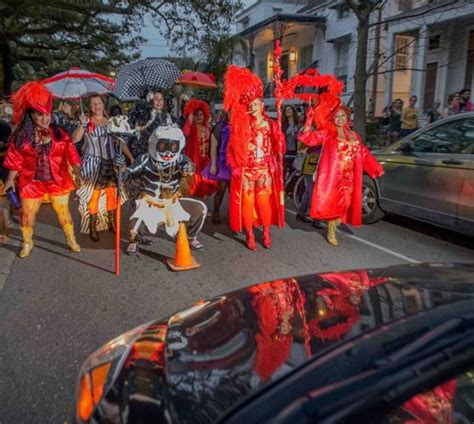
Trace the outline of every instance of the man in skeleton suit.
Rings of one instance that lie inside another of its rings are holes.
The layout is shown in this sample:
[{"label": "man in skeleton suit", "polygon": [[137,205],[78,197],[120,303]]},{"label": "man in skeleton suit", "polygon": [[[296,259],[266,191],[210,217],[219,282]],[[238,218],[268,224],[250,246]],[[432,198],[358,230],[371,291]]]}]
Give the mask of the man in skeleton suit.
[{"label": "man in skeleton suit", "polygon": [[191,248],[199,251],[203,246],[197,239],[197,235],[201,230],[207,214],[207,207],[203,202],[189,198],[180,198],[179,192],[180,182],[183,177],[191,177],[195,171],[194,164],[189,158],[182,154],[185,144],[185,136],[179,128],[164,126],[156,129],[149,138],[149,147],[148,152],[141,155],[127,168],[123,175],[124,182],[130,175],[141,175],[140,197],[136,202],[136,208],[130,219],[130,238],[127,253],[131,255],[137,254],[140,238],[140,229],[144,226],[152,233],[156,233],[158,227],[164,226],[166,232],[171,238],[177,235],[179,222],[187,222],[188,235]]}]

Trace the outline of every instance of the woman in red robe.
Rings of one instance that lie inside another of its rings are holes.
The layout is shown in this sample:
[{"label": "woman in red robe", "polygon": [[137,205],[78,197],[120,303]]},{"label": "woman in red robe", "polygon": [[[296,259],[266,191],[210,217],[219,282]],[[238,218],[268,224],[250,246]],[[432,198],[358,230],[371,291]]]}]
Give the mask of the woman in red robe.
[{"label": "woman in red robe", "polygon": [[208,104],[202,100],[191,99],[186,105],[184,112],[186,121],[183,128],[183,132],[187,139],[185,150],[185,154],[193,161],[196,170],[189,194],[193,197],[206,197],[216,192],[218,187],[217,181],[204,178],[202,172],[210,161],[210,138],[211,134],[210,123],[210,112]]},{"label": "woman in red robe", "polygon": [[372,178],[380,177],[384,173],[383,168],[362,142],[360,136],[351,130],[349,118],[351,110],[343,105],[339,105],[330,116],[322,129],[315,131],[310,130],[314,114],[318,112],[316,104],[316,110],[309,109],[308,117],[302,133],[298,137],[300,141],[310,146],[322,146],[316,181],[314,185],[310,212],[310,216],[317,220],[328,220],[327,240],[332,245],[337,246],[336,230],[340,222],[358,226],[362,226],[362,177],[364,171]]},{"label": "woman in red robe", "polygon": [[230,225],[232,231],[239,232],[245,229],[247,247],[251,250],[256,250],[256,245],[253,227],[263,226],[263,244],[264,248],[270,248],[272,243],[270,232],[270,225],[276,225],[282,229],[285,223],[283,181],[281,158],[285,150],[284,136],[276,122],[268,118],[265,113],[262,99],[263,95],[263,86],[261,80],[247,69],[231,65],[228,69],[225,76],[224,101],[224,109],[230,112],[230,126],[231,130],[227,154],[228,163],[232,172],[230,187],[229,203]]},{"label": "woman in red robe", "polygon": [[37,82],[30,82],[21,87],[12,97],[12,102],[14,110],[13,122],[17,127],[10,140],[8,152],[3,165],[10,170],[5,186],[5,191],[18,187],[19,195],[21,202],[21,229],[23,237],[23,243],[20,257],[29,257],[33,244],[32,236],[37,213],[41,205],[43,196],[49,195],[51,203],[65,234],[70,250],[74,252],[79,252],[80,248],[75,238],[72,219],[69,208],[69,196],[71,191],[76,188],[69,172],[69,166],[71,166],[77,182],[81,182],[80,158],[70,137],[64,130],[51,125],[52,95],[43,85]]}]

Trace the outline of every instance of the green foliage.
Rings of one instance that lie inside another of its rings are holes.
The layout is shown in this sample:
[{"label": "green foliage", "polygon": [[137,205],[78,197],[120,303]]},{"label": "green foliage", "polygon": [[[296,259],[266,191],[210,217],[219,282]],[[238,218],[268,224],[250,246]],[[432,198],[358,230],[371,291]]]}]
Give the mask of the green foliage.
[{"label": "green foliage", "polygon": [[138,35],[145,15],[151,15],[156,26],[170,41],[176,51],[188,52],[200,45],[203,38],[211,34],[216,36],[228,32],[230,19],[237,10],[239,3],[232,0],[147,0],[143,1],[93,0],[78,1],[68,0],[1,0],[0,5],[0,58],[1,62],[0,75],[3,75],[3,91],[9,93],[14,83],[16,87],[32,77],[42,78],[75,66],[107,74],[124,63],[139,58],[138,48],[145,40]]}]

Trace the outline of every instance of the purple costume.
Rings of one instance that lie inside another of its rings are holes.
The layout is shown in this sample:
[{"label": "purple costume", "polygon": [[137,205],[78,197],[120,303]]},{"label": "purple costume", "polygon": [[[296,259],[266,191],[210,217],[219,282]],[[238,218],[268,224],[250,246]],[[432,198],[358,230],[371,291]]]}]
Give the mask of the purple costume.
[{"label": "purple costume", "polygon": [[220,121],[218,125],[214,128],[212,132],[219,142],[216,162],[217,172],[215,176],[210,173],[211,166],[211,162],[206,166],[202,172],[203,177],[209,179],[213,180],[217,180],[230,181],[231,175],[231,171],[227,163],[227,149],[229,138],[230,133],[228,124],[224,121]]}]

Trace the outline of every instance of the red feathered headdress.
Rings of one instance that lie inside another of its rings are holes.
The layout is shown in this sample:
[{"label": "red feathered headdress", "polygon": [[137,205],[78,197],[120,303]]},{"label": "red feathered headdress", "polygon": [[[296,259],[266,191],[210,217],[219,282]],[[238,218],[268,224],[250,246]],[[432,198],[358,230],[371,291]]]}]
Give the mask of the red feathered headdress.
[{"label": "red feathered headdress", "polygon": [[209,106],[206,101],[195,99],[191,99],[190,101],[186,103],[184,111],[184,117],[187,119],[190,114],[191,114],[195,115],[198,110],[202,111],[204,115],[204,124],[208,124],[210,120],[210,110]]},{"label": "red feathered headdress", "polygon": [[22,122],[24,115],[27,110],[32,109],[44,114],[51,114],[53,102],[53,97],[49,90],[39,82],[33,81],[25,84],[15,93],[12,95],[11,99],[14,110],[12,120],[13,124],[18,125]]},{"label": "red feathered headdress", "polygon": [[247,110],[248,104],[257,98],[263,97],[263,85],[261,80],[247,68],[241,68],[231,64],[227,69],[224,79],[224,111],[230,112],[230,118],[229,122],[230,128],[230,136],[228,153],[228,157],[230,165],[241,165],[246,160],[248,141],[250,137],[250,124],[251,118]]}]

